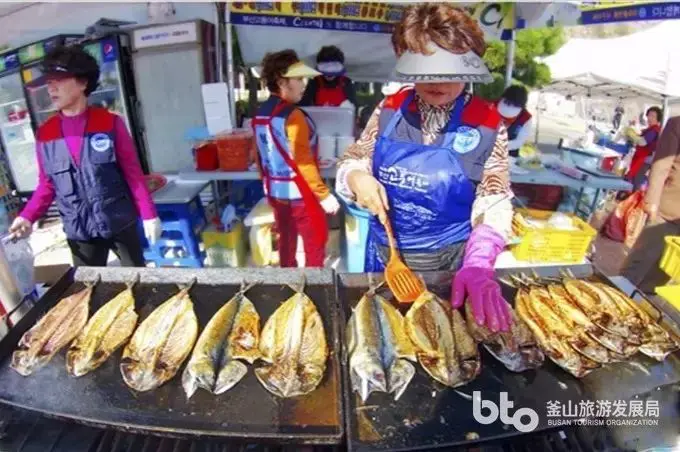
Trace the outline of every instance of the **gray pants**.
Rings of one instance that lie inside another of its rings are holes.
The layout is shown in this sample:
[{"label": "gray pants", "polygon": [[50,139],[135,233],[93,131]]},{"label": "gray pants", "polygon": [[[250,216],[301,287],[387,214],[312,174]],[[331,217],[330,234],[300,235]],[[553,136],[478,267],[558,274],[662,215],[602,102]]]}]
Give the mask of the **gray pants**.
[{"label": "gray pants", "polygon": [[669,222],[659,218],[645,227],[625,261],[621,273],[625,277],[645,293],[654,293],[655,287],[669,283],[669,277],[658,267],[665,247],[665,236],[680,235],[680,224]]}]

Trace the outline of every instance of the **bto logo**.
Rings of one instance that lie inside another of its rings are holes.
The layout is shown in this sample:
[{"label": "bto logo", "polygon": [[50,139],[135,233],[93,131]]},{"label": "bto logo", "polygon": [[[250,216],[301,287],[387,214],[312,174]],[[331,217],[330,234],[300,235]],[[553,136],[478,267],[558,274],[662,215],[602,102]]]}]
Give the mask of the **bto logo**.
[{"label": "bto logo", "polygon": [[[514,414],[510,416],[509,410],[513,408],[514,403],[508,400],[508,392],[500,392],[500,406],[493,402],[488,400],[482,400],[480,391],[473,391],[473,416],[475,420],[481,424],[486,425],[491,424],[497,420],[500,415],[500,421],[505,424],[514,426],[519,431],[525,433],[535,430],[538,425],[539,419],[538,415],[535,410],[528,408],[521,408],[516,410]],[[528,422],[523,423],[521,418],[528,418]],[[483,410],[488,410],[484,413],[483,414]]]}]

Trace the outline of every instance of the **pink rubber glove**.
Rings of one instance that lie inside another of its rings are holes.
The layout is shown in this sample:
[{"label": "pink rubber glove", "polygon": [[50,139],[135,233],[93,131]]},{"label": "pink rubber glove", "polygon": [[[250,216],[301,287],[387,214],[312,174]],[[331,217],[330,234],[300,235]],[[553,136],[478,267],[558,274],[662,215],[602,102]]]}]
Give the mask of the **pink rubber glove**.
[{"label": "pink rubber glove", "polygon": [[452,283],[451,301],[454,308],[458,308],[464,304],[466,293],[469,300],[476,323],[488,327],[492,332],[509,331],[512,320],[507,303],[503,298],[499,284],[495,280],[493,267],[496,259],[504,247],[505,241],[497,232],[487,225],[480,225],[473,230],[468,241],[462,266],[456,274]]}]

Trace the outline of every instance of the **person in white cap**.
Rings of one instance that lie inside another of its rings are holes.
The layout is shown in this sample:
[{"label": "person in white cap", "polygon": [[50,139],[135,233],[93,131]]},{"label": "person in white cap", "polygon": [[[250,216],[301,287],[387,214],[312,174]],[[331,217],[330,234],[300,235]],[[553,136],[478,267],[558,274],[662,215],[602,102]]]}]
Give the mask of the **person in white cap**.
[{"label": "person in white cap", "polygon": [[408,266],[417,271],[452,270],[456,272],[452,287],[452,305],[459,308],[467,297],[477,322],[495,331],[508,330],[512,320],[507,304],[494,277],[494,262],[504,246],[511,228],[512,213],[507,133],[496,107],[466,92],[465,85],[471,82],[490,82],[492,78],[482,59],[486,49],[483,33],[476,21],[463,10],[446,3],[425,3],[407,7],[392,36],[393,47],[398,58],[394,79],[415,85],[388,97],[377,107],[358,141],[347,150],[338,167],[336,191],[341,195],[356,201],[375,215],[370,224],[366,253],[365,272],[382,271],[389,257],[389,249],[384,224],[391,221],[401,254]]},{"label": "person in white cap", "polygon": [[325,247],[328,236],[327,214],[335,214],[340,208],[338,201],[321,179],[318,164],[318,141],[313,120],[295,105],[300,101],[305,87],[304,78],[318,76],[319,72],[305,65],[292,49],[265,55],[262,65],[262,76],[272,94],[261,106],[252,122],[257,144],[257,160],[268,200],[274,212],[275,220],[280,237],[279,246],[281,267],[297,267],[296,255],[298,234],[302,237],[305,254],[305,267],[322,267],[325,259]]},{"label": "person in white cap", "polygon": [[515,157],[519,157],[519,151],[530,135],[532,124],[532,115],[527,111],[526,107],[528,99],[528,93],[525,87],[514,85],[507,88],[497,103],[497,107],[500,114],[507,129],[509,142],[509,155]]}]

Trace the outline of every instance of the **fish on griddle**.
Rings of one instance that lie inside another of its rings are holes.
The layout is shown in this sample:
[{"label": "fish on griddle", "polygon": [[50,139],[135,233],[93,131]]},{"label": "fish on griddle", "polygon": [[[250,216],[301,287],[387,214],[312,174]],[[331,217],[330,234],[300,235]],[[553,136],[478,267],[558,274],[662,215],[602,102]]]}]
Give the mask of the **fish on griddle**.
[{"label": "fish on griddle", "polygon": [[565,341],[555,336],[543,318],[532,311],[529,298],[529,291],[525,289],[519,289],[517,293],[515,307],[518,315],[526,324],[532,332],[540,345],[551,360],[570,373],[579,379],[601,365],[580,354],[569,344]]},{"label": "fish on griddle", "polygon": [[415,362],[416,357],[413,347],[405,331],[404,318],[395,307],[382,297],[376,294],[379,285],[370,289],[361,299],[355,307],[347,325],[347,335],[350,377],[352,386],[364,403],[372,392],[384,392],[394,394],[395,401],[400,398],[415,374],[415,368],[408,360]]},{"label": "fish on griddle", "polygon": [[87,322],[89,311],[89,304],[94,288],[101,278],[97,277],[96,281],[92,283],[86,283],[86,288],[59,301],[46,315],[24,334],[19,342],[17,349],[13,354],[10,366],[23,376],[27,376],[48,363],[56,353],[71,342],[81,331]]},{"label": "fish on griddle", "polygon": [[261,358],[266,364],[255,370],[256,377],[267,390],[275,395],[285,398],[308,394],[318,386],[324,375],[328,353],[328,349],[323,321],[312,300],[304,292],[304,279],[298,287],[290,287],[296,292],[276,310],[265,324],[260,337],[260,346]]},{"label": "fish on griddle", "polygon": [[509,311],[513,321],[509,332],[493,332],[483,325],[479,325],[474,319],[470,303],[465,303],[465,311],[468,330],[474,339],[485,347],[490,354],[499,361],[509,370],[515,372],[522,372],[526,370],[538,368],[543,364],[545,357],[536,340],[528,327],[517,315],[514,309],[508,304]]},{"label": "fish on griddle", "polygon": [[126,384],[131,388],[140,392],[148,391],[158,387],[175,376],[180,367],[190,353],[196,340],[198,329],[198,323],[189,293],[196,279],[190,285],[184,288],[155,309],[138,327],[124,350],[120,366],[121,373]]},{"label": "fish on griddle", "polygon": [[135,310],[135,302],[133,292],[133,287],[139,280],[139,274],[136,279],[127,285],[126,289],[117,295],[98,310],[87,323],[80,334],[71,345],[66,355],[66,366],[68,373],[78,378],[97,368],[107,360],[111,354],[126,342],[132,334],[136,325],[138,316]]},{"label": "fish on griddle", "polygon": [[413,304],[406,315],[405,329],[416,350],[416,355],[421,365],[430,376],[437,381],[449,387],[457,387],[465,384],[476,377],[481,369],[480,357],[476,343],[467,331],[467,327],[460,313],[451,307],[429,291],[424,291]]},{"label": "fish on griddle", "polygon": [[240,359],[251,364],[260,357],[259,347],[260,329],[260,318],[255,306],[244,294],[256,284],[247,285],[244,281],[239,291],[219,310],[212,317],[198,339],[190,359],[182,375],[182,384],[188,398],[192,396],[199,387],[218,395],[234,387],[247,373],[247,367]]},{"label": "fish on griddle", "polygon": [[618,311],[609,307],[607,297],[601,298],[599,291],[595,290],[589,285],[582,281],[574,279],[566,279],[563,283],[567,291],[578,306],[595,324],[606,331],[628,339],[632,338],[632,333],[627,325],[623,324],[617,315]]},{"label": "fish on griddle", "polygon": [[662,362],[667,356],[680,348],[680,344],[646,312],[633,300],[620,291],[604,284],[600,284],[601,289],[608,294],[624,313],[630,324],[634,325],[638,328],[639,336],[642,343],[638,350],[645,355]]}]

